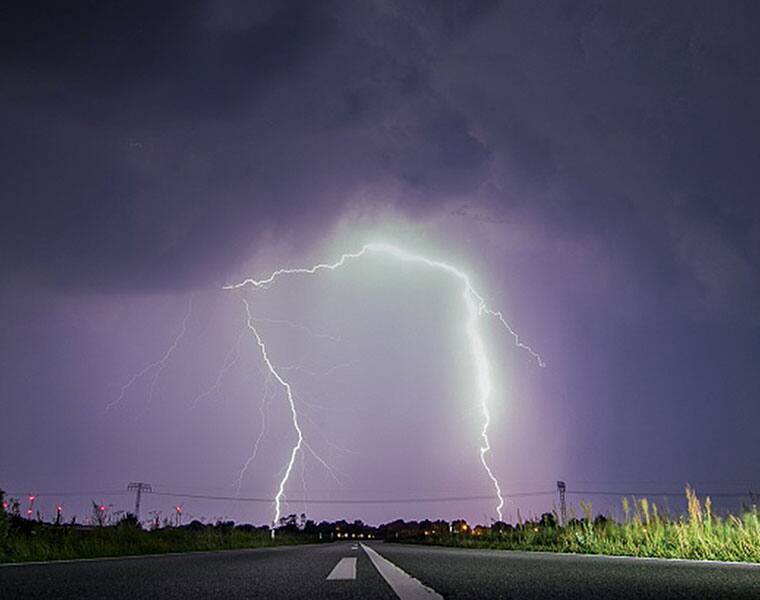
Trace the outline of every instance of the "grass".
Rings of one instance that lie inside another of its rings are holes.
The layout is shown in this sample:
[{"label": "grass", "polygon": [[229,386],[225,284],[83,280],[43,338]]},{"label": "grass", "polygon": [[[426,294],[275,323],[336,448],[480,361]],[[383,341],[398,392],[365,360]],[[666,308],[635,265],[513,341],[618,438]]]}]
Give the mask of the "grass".
[{"label": "grass", "polygon": [[193,530],[188,527],[176,527],[147,531],[131,526],[120,525],[85,529],[63,526],[42,525],[25,534],[16,534],[9,536],[4,552],[0,557],[0,562],[19,562],[90,558],[197,551],[254,548],[285,544],[308,543],[317,540],[303,536],[279,536],[273,541],[269,534],[256,531],[246,531],[233,528],[227,531],[211,526],[206,526],[200,530]]},{"label": "grass", "polygon": [[667,558],[748,562],[760,563],[760,514],[756,506],[749,508],[740,516],[729,515],[724,517],[714,516],[709,497],[703,504],[692,489],[687,487],[688,514],[672,520],[646,498],[623,501],[624,520],[619,522],[603,517],[592,518],[591,503],[580,503],[585,517],[571,520],[565,527],[556,526],[556,515],[545,515],[541,522],[527,522],[514,527],[495,527],[455,532],[429,532],[425,535],[406,541],[464,547],[543,551]]},{"label": "grass", "polygon": [[[646,498],[623,500],[624,519],[618,521],[600,516],[593,518],[591,503],[581,503],[583,518],[573,519],[564,527],[558,527],[556,514],[547,513],[538,521],[521,522],[515,527],[499,522],[490,527],[469,528],[463,521],[410,523],[396,522],[379,527],[374,533],[389,540],[463,547],[562,552],[760,563],[760,513],[755,506],[747,508],[741,516],[715,516],[709,497],[703,503],[691,488],[686,488],[688,511],[683,515],[673,519]],[[0,562],[13,562],[120,556],[175,552],[252,548],[276,545],[318,542],[319,534],[314,530],[301,530],[293,524],[279,529],[275,540],[271,539],[269,529],[229,523],[206,525],[197,522],[181,527],[164,527],[149,531],[142,529],[134,518],[128,517],[114,525],[86,527],[45,523],[8,515],[0,507]],[[338,524],[345,529],[345,522],[328,525],[338,531]]]},{"label": "grass", "polygon": [[256,548],[277,545],[318,542],[317,536],[298,532],[278,532],[276,539],[272,540],[269,529],[229,523],[219,523],[215,525],[204,525],[198,522],[179,527],[165,527],[153,530],[143,530],[134,517],[127,517],[115,525],[105,526],[95,526],[57,525],[24,519],[6,514],[0,507],[0,562],[24,562],[123,556],[180,552]]}]

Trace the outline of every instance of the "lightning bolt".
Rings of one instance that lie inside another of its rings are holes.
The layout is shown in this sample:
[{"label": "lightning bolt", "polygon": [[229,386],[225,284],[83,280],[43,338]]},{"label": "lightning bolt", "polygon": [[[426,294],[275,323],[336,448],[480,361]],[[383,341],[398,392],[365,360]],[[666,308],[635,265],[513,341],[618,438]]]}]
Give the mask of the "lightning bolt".
[{"label": "lightning bolt", "polygon": [[274,379],[284,388],[290,407],[293,426],[297,435],[297,441],[291,450],[290,457],[279,485],[275,500],[275,516],[273,522],[272,534],[274,535],[274,529],[279,521],[281,513],[281,504],[287,482],[293,469],[294,463],[303,444],[304,438],[299,422],[298,414],[291,385],[282,377],[272,363],[267,352],[267,348],[254,324],[248,301],[242,297],[247,317],[247,327],[253,333],[265,364]]},{"label": "lightning bolt", "polygon": [[[529,353],[540,368],[545,367],[545,363],[540,355],[521,341],[519,336],[500,312],[488,307],[484,298],[473,286],[469,275],[449,263],[412,253],[388,243],[369,243],[361,247],[358,251],[344,254],[334,263],[320,263],[310,267],[278,269],[265,278],[258,280],[248,278],[238,283],[224,286],[227,291],[250,286],[267,290],[280,277],[292,275],[313,275],[323,271],[334,271],[344,266],[347,262],[361,258],[371,253],[389,257],[402,262],[418,264],[431,269],[443,271],[461,282],[463,298],[467,312],[465,327],[476,372],[477,388],[477,400],[483,419],[481,433],[480,459],[484,469],[494,488],[497,500],[496,511],[501,521],[504,502],[501,487],[488,462],[487,457],[491,450],[488,432],[491,420],[489,402],[493,389],[491,378],[491,366],[478,325],[480,317],[484,314],[494,317],[513,338],[516,346]],[[248,302],[243,298],[248,317],[248,327],[254,333],[265,363],[272,375],[285,390],[291,409],[293,425],[297,435],[297,441],[290,454],[275,500],[275,525],[279,521],[282,497],[296,458],[304,443],[304,436],[299,424],[293,391],[290,384],[278,373],[267,355],[266,347],[253,323]]]},{"label": "lightning bolt", "polygon": [[135,383],[153,369],[156,369],[150,385],[148,399],[151,404],[154,396],[155,386],[169,359],[174,352],[185,335],[187,331],[187,325],[192,312],[194,294],[190,294],[187,311],[181,323],[180,329],[173,342],[159,359],[147,365],[141,370],[133,375],[120,389],[118,397],[106,405],[106,411],[121,403],[129,390]]}]

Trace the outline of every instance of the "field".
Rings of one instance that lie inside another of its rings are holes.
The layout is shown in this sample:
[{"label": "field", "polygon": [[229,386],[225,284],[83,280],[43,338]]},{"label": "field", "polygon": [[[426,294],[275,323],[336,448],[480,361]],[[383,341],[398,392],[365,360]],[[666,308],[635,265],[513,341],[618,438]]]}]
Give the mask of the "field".
[{"label": "field", "polygon": [[40,561],[198,551],[252,548],[288,544],[309,543],[318,541],[318,536],[299,531],[279,531],[274,541],[268,527],[256,527],[249,525],[235,525],[231,523],[203,524],[196,522],[180,527],[163,527],[152,530],[143,529],[133,517],[128,516],[111,525],[102,524],[98,525],[51,524],[10,515],[0,508],[0,562],[15,562]]},{"label": "field", "polygon": [[688,514],[675,518],[662,514],[654,504],[645,499],[623,500],[624,521],[619,522],[600,516],[593,518],[592,505],[581,502],[584,518],[571,520],[565,527],[557,526],[557,515],[547,514],[539,521],[522,523],[514,527],[508,525],[444,532],[428,531],[417,537],[406,541],[463,547],[580,553],[747,562],[760,562],[760,514],[755,506],[747,508],[741,516],[728,515],[720,518],[712,513],[710,498],[703,503],[692,489],[687,488]]},{"label": "field", "polygon": [[714,515],[709,497],[703,503],[692,489],[686,488],[688,512],[671,518],[646,498],[623,500],[623,518],[618,521],[600,516],[593,517],[592,504],[581,503],[583,518],[571,518],[565,526],[559,526],[556,513],[546,513],[539,519],[511,525],[497,522],[489,527],[479,526],[472,528],[464,521],[406,522],[401,520],[375,527],[356,522],[315,523],[307,520],[299,525],[294,514],[285,519],[272,540],[270,528],[228,523],[204,524],[196,521],[188,525],[144,529],[129,515],[114,524],[97,523],[97,510],[89,526],[57,524],[28,519],[0,510],[0,562],[16,562],[211,550],[251,548],[285,544],[313,543],[335,539],[375,537],[390,541],[478,548],[579,553],[747,562],[760,563],[760,514],[755,506],[748,507],[741,515]]}]

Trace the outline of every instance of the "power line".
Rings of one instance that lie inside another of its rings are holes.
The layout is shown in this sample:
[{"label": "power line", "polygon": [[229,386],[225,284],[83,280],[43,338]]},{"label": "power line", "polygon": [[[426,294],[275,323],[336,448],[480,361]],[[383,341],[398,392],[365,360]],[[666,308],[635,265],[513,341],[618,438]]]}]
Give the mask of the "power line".
[{"label": "power line", "polygon": [[[684,491],[678,492],[626,491],[625,492],[615,491],[589,491],[567,490],[566,494],[590,496],[635,496],[644,497],[648,496],[667,497],[673,497],[686,498]],[[720,492],[714,493],[704,492],[700,492],[699,496],[704,497],[708,496],[713,497],[730,497],[739,498],[752,496],[752,492],[747,492],[737,493],[733,492],[727,493]]]},{"label": "power line", "polygon": [[[287,503],[324,504],[393,504],[453,502],[483,500],[492,500],[494,495],[480,495],[478,496],[455,496],[447,497],[372,499],[304,499],[288,498]],[[153,491],[152,495],[182,498],[225,501],[270,503],[274,502],[274,498],[260,498],[225,496],[221,496]],[[545,496],[553,496],[555,491],[538,491],[536,492],[522,492],[502,495],[508,498]]]},{"label": "power line", "polygon": [[[98,491],[54,491],[30,492],[37,496],[73,497],[96,496],[126,495],[131,492],[124,490],[100,490]],[[27,490],[28,491],[6,491],[5,493],[10,496],[22,496],[31,493]]]},{"label": "power line", "polygon": [[[392,504],[439,503],[493,500],[493,495],[471,495],[468,496],[410,497],[405,498],[321,499],[287,498],[288,503],[300,503],[320,505],[371,505]],[[204,500],[272,504],[275,498],[259,497],[246,497],[166,491],[148,491],[144,488],[142,492],[157,496]],[[627,496],[642,497],[668,497],[685,498],[684,492],[656,491],[616,491],[594,490],[575,490],[567,489],[566,494],[576,496],[598,496],[621,497]],[[32,492],[36,497],[73,497],[127,495],[131,491],[120,490],[70,491],[48,491]],[[745,492],[703,492],[698,495],[703,497],[726,498],[746,498],[752,496],[752,491]],[[546,496],[554,496],[557,491],[541,491],[517,492],[502,495],[506,498],[522,498]],[[29,491],[8,491],[8,496],[26,496]]]}]

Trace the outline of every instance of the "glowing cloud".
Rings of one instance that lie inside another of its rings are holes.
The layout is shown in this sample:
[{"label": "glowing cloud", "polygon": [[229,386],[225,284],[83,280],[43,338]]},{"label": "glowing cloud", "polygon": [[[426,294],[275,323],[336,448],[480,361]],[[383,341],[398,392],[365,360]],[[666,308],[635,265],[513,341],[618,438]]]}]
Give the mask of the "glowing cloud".
[{"label": "glowing cloud", "polygon": [[[423,267],[443,271],[460,281],[466,309],[465,327],[476,372],[477,388],[477,401],[483,416],[481,434],[480,459],[484,469],[494,488],[497,500],[496,511],[501,521],[504,502],[501,487],[487,460],[487,456],[491,448],[488,433],[490,421],[489,401],[492,393],[491,366],[479,328],[479,319],[483,314],[496,318],[514,339],[515,345],[529,353],[542,369],[545,365],[542,357],[529,346],[521,342],[519,337],[500,312],[488,307],[483,296],[475,290],[468,274],[446,262],[431,259],[423,255],[411,253],[394,245],[385,243],[370,243],[363,246],[356,252],[343,254],[335,263],[321,263],[305,268],[282,268],[259,280],[249,278],[235,284],[224,286],[226,290],[240,289],[246,286],[267,289],[279,278],[292,275],[312,275],[325,270],[337,270],[349,261],[358,259],[370,253],[388,257],[394,260],[418,264]],[[266,347],[254,324],[248,301],[243,299],[248,318],[247,325],[254,335],[270,374],[284,388],[290,406],[293,426],[297,434],[297,440],[291,451],[275,499],[274,526],[279,521],[284,492],[298,454],[306,443],[299,422],[292,386],[282,377],[269,358]]]}]

